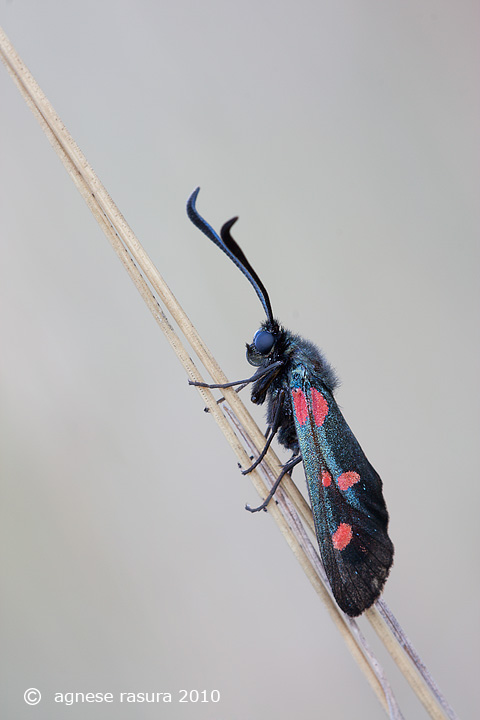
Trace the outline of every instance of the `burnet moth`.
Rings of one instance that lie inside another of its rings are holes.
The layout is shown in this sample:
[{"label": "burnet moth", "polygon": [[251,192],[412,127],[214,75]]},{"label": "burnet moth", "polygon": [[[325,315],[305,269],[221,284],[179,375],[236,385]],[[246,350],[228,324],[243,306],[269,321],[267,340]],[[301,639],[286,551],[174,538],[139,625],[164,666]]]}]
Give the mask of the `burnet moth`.
[{"label": "burnet moth", "polygon": [[[380,595],[393,561],[393,546],[387,532],[388,514],[382,491],[382,481],[366,457],[337,405],[333,394],[338,382],[333,370],[315,345],[281,326],[273,316],[270,300],[264,285],[229,232],[238,218],[233,218],[223,225],[219,236],[196,210],[197,188],[188,200],[187,211],[190,220],[232,260],[252,284],[261,302],[267,318],[246,347],[247,361],[259,369],[246,381],[231,382],[228,386],[253,383],[251,400],[260,405],[267,401],[267,438],[265,447],[257,460],[244,473],[250,472],[263,458],[274,436],[282,445],[293,453],[264,503],[251,512],[266,508],[283,476],[298,463],[303,461],[321,556],[335,599],[341,609],[350,616],[357,616],[373,604]],[[211,388],[227,386],[204,384]]]}]

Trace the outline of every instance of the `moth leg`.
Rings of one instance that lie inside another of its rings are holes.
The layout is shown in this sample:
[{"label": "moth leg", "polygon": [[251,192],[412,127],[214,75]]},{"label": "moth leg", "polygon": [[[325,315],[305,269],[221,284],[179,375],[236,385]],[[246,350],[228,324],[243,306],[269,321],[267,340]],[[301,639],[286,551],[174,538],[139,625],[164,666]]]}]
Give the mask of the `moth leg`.
[{"label": "moth leg", "polygon": [[[240,386],[235,388],[235,392],[238,393],[246,387],[249,383],[250,382],[245,382],[240,385]],[[225,397],[222,396],[222,397],[217,400],[217,405],[221,404],[221,403],[225,402]],[[208,411],[208,408],[206,408],[206,411]]]},{"label": "moth leg", "polygon": [[272,424],[268,430],[266,437],[266,442],[264,447],[259,456],[251,466],[242,472],[243,476],[247,474],[257,467],[264,458],[273,439],[278,430],[280,424],[281,410],[282,412],[285,395],[285,391],[281,390],[279,397]]},{"label": "moth leg", "polygon": [[277,361],[265,367],[260,367],[250,378],[221,384],[210,384],[188,380],[189,385],[190,385],[212,389],[221,388],[227,388],[241,385],[245,386],[269,374],[274,370],[276,370],[284,364],[283,361]]},{"label": "moth leg", "polygon": [[302,461],[302,455],[294,457],[284,465],[281,472],[279,476],[276,480],[269,493],[263,503],[256,508],[252,508],[248,505],[246,505],[245,509],[252,513],[257,512],[261,510],[266,510],[267,506],[274,495],[279,486],[281,481],[285,475],[291,471],[296,465]]}]

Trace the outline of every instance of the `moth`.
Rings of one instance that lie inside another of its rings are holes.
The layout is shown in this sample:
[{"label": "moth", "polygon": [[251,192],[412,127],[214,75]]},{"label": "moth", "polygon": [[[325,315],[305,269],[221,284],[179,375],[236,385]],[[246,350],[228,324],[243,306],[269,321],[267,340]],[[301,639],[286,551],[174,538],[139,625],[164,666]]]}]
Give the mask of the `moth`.
[{"label": "moth", "polygon": [[[225,223],[218,235],[196,210],[198,187],[187,201],[187,212],[190,220],[229,257],[248,279],[257,293],[267,317],[246,348],[247,361],[258,369],[249,379],[226,384],[230,386],[252,383],[251,400],[257,405],[267,404],[266,418],[268,427],[265,446],[256,461],[244,473],[249,472],[260,463],[274,437],[293,454],[285,466],[266,499],[255,511],[266,508],[281,480],[298,463],[303,462],[321,557],[335,599],[341,609],[350,616],[358,616],[375,602],[381,593],[393,561],[393,545],[388,534],[388,513],[383,495],[381,478],[369,462],[335,401],[334,394],[339,380],[319,349],[311,342],[283,327],[273,315],[269,296],[259,277],[230,233],[237,216]],[[211,388],[226,386],[203,384]]]}]

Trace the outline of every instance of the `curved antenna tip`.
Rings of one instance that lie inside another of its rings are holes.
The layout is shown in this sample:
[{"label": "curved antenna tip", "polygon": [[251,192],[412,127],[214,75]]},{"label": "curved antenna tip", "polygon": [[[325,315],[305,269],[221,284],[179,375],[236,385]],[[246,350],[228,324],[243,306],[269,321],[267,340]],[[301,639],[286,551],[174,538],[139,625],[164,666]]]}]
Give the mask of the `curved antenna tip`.
[{"label": "curved antenna tip", "polygon": [[187,207],[190,206],[194,206],[198,195],[200,190],[200,186],[198,186],[191,194],[188,199],[187,202]]},{"label": "curved antenna tip", "polygon": [[[221,234],[225,232],[226,231],[228,232],[238,220],[239,218],[240,217],[236,216],[225,222],[221,229]],[[222,239],[224,239],[223,236]]]}]

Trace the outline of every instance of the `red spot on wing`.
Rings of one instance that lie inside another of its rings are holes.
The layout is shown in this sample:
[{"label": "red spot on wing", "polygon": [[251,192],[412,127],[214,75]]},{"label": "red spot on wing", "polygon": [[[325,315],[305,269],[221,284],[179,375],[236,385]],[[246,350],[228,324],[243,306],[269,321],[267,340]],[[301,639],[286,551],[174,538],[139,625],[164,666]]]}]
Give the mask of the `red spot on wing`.
[{"label": "red spot on wing", "polygon": [[344,491],[351,487],[355,484],[360,481],[360,476],[357,472],[353,471],[343,472],[338,478],[337,483],[340,490]]},{"label": "red spot on wing", "polygon": [[297,388],[292,390],[292,395],[294,406],[295,413],[297,420],[300,425],[303,425],[306,421],[308,417],[308,409],[305,394],[301,389]]},{"label": "red spot on wing", "polygon": [[322,471],[321,476],[321,480],[324,487],[328,487],[330,486],[332,481],[332,477],[330,473],[327,471]]},{"label": "red spot on wing", "polygon": [[352,538],[352,526],[346,523],[341,523],[335,532],[332,537],[334,548],[340,551],[344,549],[350,542]]},{"label": "red spot on wing", "polygon": [[312,408],[316,426],[322,426],[329,409],[328,405],[322,394],[313,387],[311,391],[312,403]]}]

